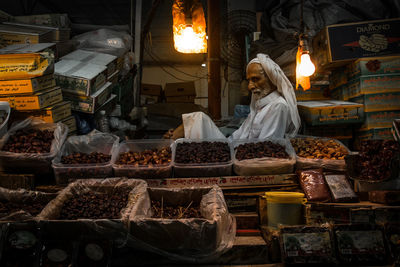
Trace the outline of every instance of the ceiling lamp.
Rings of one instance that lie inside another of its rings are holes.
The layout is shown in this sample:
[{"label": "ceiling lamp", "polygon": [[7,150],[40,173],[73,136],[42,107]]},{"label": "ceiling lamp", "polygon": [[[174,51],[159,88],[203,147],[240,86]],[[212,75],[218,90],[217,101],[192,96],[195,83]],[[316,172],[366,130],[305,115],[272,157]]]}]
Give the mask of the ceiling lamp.
[{"label": "ceiling lamp", "polygon": [[300,28],[302,32],[299,35],[299,40],[298,49],[296,57],[296,89],[301,87],[305,90],[310,88],[310,77],[315,71],[315,67],[311,60],[310,55],[307,39],[307,35],[304,33],[303,10],[304,1],[301,0],[300,17]]},{"label": "ceiling lamp", "polygon": [[177,51],[183,53],[207,53],[206,26],[204,12],[201,3],[197,0],[174,0],[173,6],[172,8],[173,24],[174,46]]}]

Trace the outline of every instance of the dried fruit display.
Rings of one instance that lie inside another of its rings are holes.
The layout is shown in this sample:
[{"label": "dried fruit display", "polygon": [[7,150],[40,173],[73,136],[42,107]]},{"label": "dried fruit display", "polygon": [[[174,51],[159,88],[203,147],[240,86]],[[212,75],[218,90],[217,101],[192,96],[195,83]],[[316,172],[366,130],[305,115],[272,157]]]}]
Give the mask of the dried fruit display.
[{"label": "dried fruit display", "polygon": [[162,201],[163,200],[159,201],[152,200],[151,205],[153,213],[153,218],[177,219],[192,218],[205,218],[201,215],[200,208],[200,204],[198,203],[196,204],[192,201],[186,205],[182,206],[178,205],[173,205],[167,204]]},{"label": "dried fruit display", "polygon": [[89,154],[76,152],[78,153],[69,154],[71,155],[62,156],[61,161],[62,164],[87,164],[104,163],[109,162],[111,159],[111,155],[106,154],[98,152],[92,152]]},{"label": "dried fruit display", "polygon": [[343,146],[334,140],[330,139],[303,138],[294,138],[290,140],[295,151],[297,156],[309,159],[323,159],[340,160],[344,160],[344,158],[348,153],[347,149]]},{"label": "dried fruit display", "polygon": [[7,151],[15,153],[49,153],[51,148],[51,144],[54,137],[53,131],[46,130],[30,129],[24,129],[22,130],[18,130],[15,134],[11,135],[2,149],[3,151]]},{"label": "dried fruit display", "polygon": [[27,212],[34,216],[35,216],[40,213],[46,204],[47,203],[18,203],[2,201],[0,203],[0,217],[3,217],[15,212],[22,210]]},{"label": "dried fruit display", "polygon": [[164,147],[160,149],[145,150],[140,152],[131,152],[133,151],[125,152],[120,154],[116,164],[132,165],[137,166],[142,166],[163,165],[171,163],[171,147]]},{"label": "dried fruit display", "polygon": [[268,157],[288,159],[289,157],[288,153],[285,151],[285,147],[279,144],[276,144],[270,141],[263,141],[265,142],[250,143],[242,144],[237,147],[235,156],[237,160],[241,161],[242,160],[248,159]]},{"label": "dried fruit display", "polygon": [[60,213],[59,219],[73,220],[86,218],[87,219],[117,219],[121,217],[120,211],[127,205],[129,190],[119,190],[113,192],[109,194],[105,193],[93,192],[88,192],[84,194],[75,195],[71,198],[66,201],[63,206]]},{"label": "dried fruit display", "polygon": [[175,158],[176,163],[192,164],[207,163],[215,163],[228,162],[231,158],[230,153],[230,149],[228,144],[224,142],[210,142],[207,141],[203,142],[188,142],[178,143],[176,147]]},{"label": "dried fruit display", "polygon": [[356,166],[353,166],[354,169],[359,170],[359,179],[366,180],[384,180],[390,178],[393,170],[391,165],[393,160],[399,160],[398,155],[400,152],[400,147],[399,143],[393,140],[365,140],[361,142],[359,157],[360,156],[359,160],[356,161]]}]

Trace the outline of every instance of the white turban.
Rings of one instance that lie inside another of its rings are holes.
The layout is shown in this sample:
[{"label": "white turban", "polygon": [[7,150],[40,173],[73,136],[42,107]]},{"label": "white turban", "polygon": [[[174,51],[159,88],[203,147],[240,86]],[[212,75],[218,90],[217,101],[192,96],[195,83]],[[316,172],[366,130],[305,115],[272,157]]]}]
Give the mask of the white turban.
[{"label": "white turban", "polygon": [[[288,104],[289,108],[289,112],[291,117],[291,125],[289,129],[288,136],[292,137],[296,135],[300,127],[301,122],[297,107],[297,103],[295,93],[292,85],[286,76],[281,69],[268,55],[259,53],[256,58],[253,59],[248,63],[246,71],[247,71],[250,64],[256,63],[260,64],[270,80],[277,88],[277,90],[285,99]],[[255,104],[252,96],[252,100],[251,107]]]}]

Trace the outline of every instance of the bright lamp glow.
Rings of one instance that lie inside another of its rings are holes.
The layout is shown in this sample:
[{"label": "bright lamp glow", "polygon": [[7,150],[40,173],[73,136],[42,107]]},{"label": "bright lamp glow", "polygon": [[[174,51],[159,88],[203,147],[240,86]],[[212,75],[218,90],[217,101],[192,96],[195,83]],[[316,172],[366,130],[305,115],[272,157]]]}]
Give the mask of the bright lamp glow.
[{"label": "bright lamp glow", "polygon": [[310,55],[307,53],[305,53],[301,55],[300,64],[298,69],[301,76],[303,76],[307,77],[312,75],[315,71],[315,67],[310,58]]}]

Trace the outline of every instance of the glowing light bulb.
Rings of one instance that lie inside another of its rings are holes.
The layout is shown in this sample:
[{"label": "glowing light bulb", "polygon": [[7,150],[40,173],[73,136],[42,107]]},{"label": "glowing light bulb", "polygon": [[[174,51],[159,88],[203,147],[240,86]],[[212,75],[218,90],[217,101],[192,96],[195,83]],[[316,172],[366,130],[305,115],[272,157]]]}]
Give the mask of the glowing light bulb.
[{"label": "glowing light bulb", "polygon": [[312,75],[315,71],[315,67],[311,60],[309,54],[307,53],[305,53],[301,55],[300,66],[299,64],[299,69],[298,69],[301,76],[303,76],[307,77]]}]

